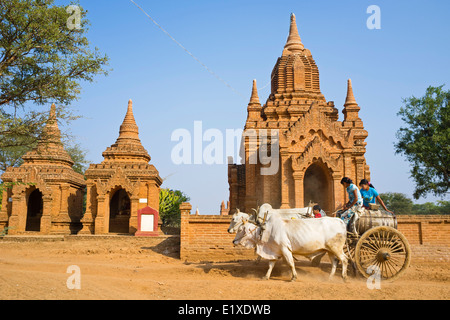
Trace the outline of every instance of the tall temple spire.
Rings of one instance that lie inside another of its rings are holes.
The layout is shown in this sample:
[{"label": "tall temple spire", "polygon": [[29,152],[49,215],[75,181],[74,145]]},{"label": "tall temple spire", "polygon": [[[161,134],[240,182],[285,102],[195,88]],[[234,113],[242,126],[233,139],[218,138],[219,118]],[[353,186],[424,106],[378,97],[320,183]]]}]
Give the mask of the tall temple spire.
[{"label": "tall temple spire", "polygon": [[[347,88],[347,93],[346,100],[344,104],[343,115],[344,113],[344,122],[350,121],[349,122],[353,122],[357,121],[358,123],[361,122],[361,121],[359,117],[359,112],[360,108],[355,99],[353,92],[352,84],[351,79],[348,79]],[[361,125],[362,127],[362,122]]]},{"label": "tall temple spire", "polygon": [[127,113],[126,114],[122,124],[120,127],[119,136],[116,142],[116,143],[127,142],[136,142],[140,143],[138,126],[137,125],[134,117],[132,105],[132,100],[130,99],[128,103]]},{"label": "tall temple spire", "polygon": [[262,107],[259,99],[256,80],[253,80],[252,91],[250,100],[248,104],[247,111],[247,112],[246,128],[252,128],[256,126],[257,122],[261,120],[261,113]]},{"label": "tall temple spire", "polygon": [[[288,37],[281,56],[277,61],[272,71],[271,78],[271,92],[273,98],[278,94],[288,94],[295,93],[295,101],[300,101],[304,98],[309,99],[316,99],[325,102],[325,98],[320,91],[319,71],[310,51],[304,47],[299,35],[295,15],[291,13],[290,22],[290,29]],[[277,96],[281,99],[287,98],[287,96]],[[279,115],[274,114],[274,118],[279,119]],[[292,99],[292,95],[287,99]],[[266,109],[270,114],[270,109]],[[288,114],[290,111],[285,114],[290,117]]]},{"label": "tall temple spire", "polygon": [[250,104],[260,104],[260,102],[258,94],[256,81],[254,78],[253,83],[252,92],[250,100]]},{"label": "tall temple spire", "polygon": [[290,19],[291,20],[290,25],[290,29],[288,38],[285,46],[283,51],[283,55],[287,54],[291,54],[295,53],[300,52],[304,49],[304,46],[301,41],[298,31],[295,14],[292,13]]},{"label": "tall temple spire", "polygon": [[349,105],[353,105],[357,104],[353,93],[352,84],[351,79],[348,79],[348,83],[347,94],[346,100],[344,105],[346,106]]}]

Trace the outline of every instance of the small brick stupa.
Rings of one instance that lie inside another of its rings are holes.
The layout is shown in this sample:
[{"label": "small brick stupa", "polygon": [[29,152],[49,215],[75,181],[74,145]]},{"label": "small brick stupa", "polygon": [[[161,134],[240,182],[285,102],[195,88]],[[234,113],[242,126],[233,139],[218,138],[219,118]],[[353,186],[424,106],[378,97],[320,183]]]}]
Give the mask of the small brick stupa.
[{"label": "small brick stupa", "polygon": [[36,147],[23,156],[23,164],[19,167],[9,167],[0,178],[7,184],[12,184],[12,188],[7,188],[3,191],[2,208],[0,214],[0,227],[9,227],[8,234],[12,235],[32,232],[42,234],[63,234],[76,233],[80,227],[79,223],[81,218],[83,193],[85,186],[85,181],[82,174],[75,172],[72,167],[74,163],[68,153],[64,150],[56,116],[56,107],[53,103],[51,107],[50,115]]},{"label": "small brick stupa", "polygon": [[138,228],[137,211],[148,206],[159,211],[159,192],[162,181],[156,168],[148,162],[152,159],[139,140],[139,131],[133,113],[132,101],[130,99],[124,121],[120,127],[119,136],[114,144],[107,148],[103,153],[104,161],[99,164],[91,164],[85,175],[87,179],[87,190],[86,211],[82,220],[83,228],[80,233],[93,233],[97,234],[120,233],[135,234]]}]

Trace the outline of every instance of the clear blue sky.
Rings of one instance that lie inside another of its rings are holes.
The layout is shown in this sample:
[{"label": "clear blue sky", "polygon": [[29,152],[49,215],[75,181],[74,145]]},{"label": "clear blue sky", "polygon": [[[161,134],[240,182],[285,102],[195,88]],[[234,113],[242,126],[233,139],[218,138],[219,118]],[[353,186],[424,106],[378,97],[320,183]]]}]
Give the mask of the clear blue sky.
[{"label": "clear blue sky", "polygon": [[[299,31],[303,43],[311,52],[319,68],[321,89],[327,101],[334,101],[342,119],[342,110],[346,94],[346,80],[351,77],[356,99],[361,108],[360,115],[369,134],[366,157],[371,170],[372,182],[380,192],[403,192],[411,197],[414,183],[409,179],[409,166],[403,157],[394,154],[395,133],[402,124],[396,114],[402,105],[402,98],[423,95],[428,85],[450,85],[449,1],[266,1],[262,0],[220,1],[159,1],[135,0],[143,9],[176,39],[218,75],[244,96],[240,96],[209,73],[159,29],[130,0],[80,0],[83,7],[87,9],[91,25],[88,37],[92,44],[110,57],[110,66],[113,70],[108,77],[98,77],[94,83],[84,84],[80,98],[72,107],[85,117],[73,122],[70,129],[84,149],[88,150],[88,159],[95,164],[103,161],[102,152],[117,139],[119,127],[125,115],[128,99],[132,100],[142,143],[152,157],[152,162],[165,180],[163,186],[183,191],[190,196],[194,211],[197,206],[202,214],[217,214],[221,200],[228,200],[227,165],[174,165],[171,160],[171,150],[177,144],[170,140],[173,131],[181,127],[193,132],[194,121],[203,120],[203,129],[216,128],[221,130],[243,128],[246,118],[246,108],[250,96],[252,79],[257,79],[260,89],[269,82],[271,71],[285,44],[289,29],[289,17],[291,12],[296,14]],[[366,27],[367,7],[374,4],[381,8],[381,30],[370,30]],[[269,86],[259,91],[261,101],[265,101],[269,93]],[[417,201],[435,200],[431,197]],[[56,1],[65,5],[70,1]]]}]

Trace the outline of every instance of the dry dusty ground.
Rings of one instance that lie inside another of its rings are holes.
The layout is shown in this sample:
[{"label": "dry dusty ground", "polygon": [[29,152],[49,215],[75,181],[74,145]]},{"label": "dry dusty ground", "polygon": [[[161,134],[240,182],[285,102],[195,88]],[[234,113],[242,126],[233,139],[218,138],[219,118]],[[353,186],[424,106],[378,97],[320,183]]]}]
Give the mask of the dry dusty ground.
[{"label": "dry dusty ground", "polygon": [[[6,239],[0,240],[0,299],[130,299],[223,300],[344,299],[450,299],[450,269],[448,263],[412,264],[404,275],[393,283],[381,283],[381,289],[368,290],[365,278],[351,278],[347,283],[343,282],[338,271],[334,279],[328,281],[328,276],[331,266],[326,256],[319,268],[311,267],[308,260],[297,262],[298,281],[289,283],[290,273],[288,268],[283,262],[278,262],[273,272],[273,278],[268,281],[259,280],[266,272],[267,262],[263,261],[257,265],[252,261],[245,261],[214,263],[186,263],[178,259],[179,237],[169,237],[164,240],[159,239],[126,237],[106,238],[89,237],[84,239],[68,239],[54,242],[44,241],[19,242]],[[67,273],[67,268],[72,265],[77,265],[81,272],[81,289],[68,289],[67,281],[71,274]]]}]

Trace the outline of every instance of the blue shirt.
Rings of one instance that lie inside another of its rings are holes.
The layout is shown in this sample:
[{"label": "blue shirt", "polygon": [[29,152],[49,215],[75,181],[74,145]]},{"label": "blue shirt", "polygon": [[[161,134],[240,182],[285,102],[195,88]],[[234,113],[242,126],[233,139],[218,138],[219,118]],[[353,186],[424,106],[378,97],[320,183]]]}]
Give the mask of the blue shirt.
[{"label": "blue shirt", "polygon": [[375,204],[376,202],[376,198],[379,194],[378,193],[374,188],[370,187],[369,190],[367,190],[361,189],[360,192],[363,198],[363,206],[365,207],[369,207],[369,203],[371,203]]},{"label": "blue shirt", "polygon": [[357,190],[357,203],[362,204],[363,201],[362,196],[360,192],[356,186],[355,184],[350,184],[350,186],[346,189],[348,193],[349,198],[349,202],[352,203],[353,203],[354,199],[354,190]]}]

